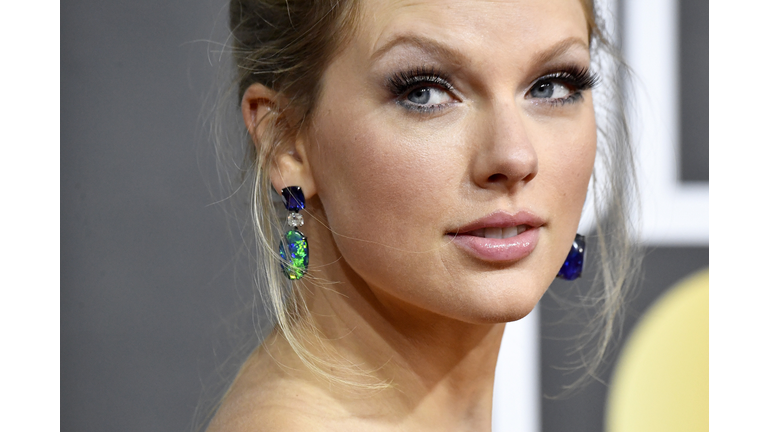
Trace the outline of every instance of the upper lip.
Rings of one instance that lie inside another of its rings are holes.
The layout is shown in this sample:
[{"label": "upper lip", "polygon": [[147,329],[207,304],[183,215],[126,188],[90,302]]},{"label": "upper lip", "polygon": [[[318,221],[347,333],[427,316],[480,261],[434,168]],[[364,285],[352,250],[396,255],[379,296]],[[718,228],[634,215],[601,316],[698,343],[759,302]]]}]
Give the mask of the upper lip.
[{"label": "upper lip", "polygon": [[521,225],[526,225],[532,228],[536,228],[544,224],[544,221],[539,217],[528,211],[521,211],[513,214],[503,211],[497,211],[472,222],[448,233],[453,234],[463,234],[480,229],[487,228],[503,228]]}]

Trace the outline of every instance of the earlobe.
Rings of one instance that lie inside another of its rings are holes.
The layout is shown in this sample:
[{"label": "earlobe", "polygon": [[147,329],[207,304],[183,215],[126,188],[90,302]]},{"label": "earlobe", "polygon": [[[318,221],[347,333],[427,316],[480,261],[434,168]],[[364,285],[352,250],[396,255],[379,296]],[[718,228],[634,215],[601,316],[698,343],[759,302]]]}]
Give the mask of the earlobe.
[{"label": "earlobe", "polygon": [[[241,109],[246,127],[250,134],[259,154],[266,155],[272,160],[262,161],[260,165],[269,167],[269,176],[272,184],[276,191],[280,192],[283,188],[290,186],[300,186],[306,198],[312,197],[315,193],[316,189],[303,142],[296,131],[278,131],[274,129],[291,127],[287,121],[280,121],[280,111],[279,96],[272,90],[261,84],[253,84],[245,91],[241,104]],[[270,146],[270,149],[265,149],[261,146]]]}]

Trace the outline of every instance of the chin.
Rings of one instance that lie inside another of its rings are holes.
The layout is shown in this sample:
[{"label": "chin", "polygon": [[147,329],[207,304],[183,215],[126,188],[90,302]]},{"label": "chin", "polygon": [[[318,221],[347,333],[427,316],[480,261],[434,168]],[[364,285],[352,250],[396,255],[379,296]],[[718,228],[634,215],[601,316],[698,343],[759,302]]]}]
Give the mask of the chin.
[{"label": "chin", "polygon": [[480,324],[494,324],[511,322],[519,320],[528,315],[534,308],[538,302],[540,295],[535,298],[517,298],[499,302],[494,301],[483,304],[475,304],[473,310],[464,310],[469,313],[463,320],[471,323]]},{"label": "chin", "polygon": [[489,277],[485,283],[466,285],[461,289],[462,295],[458,296],[460,305],[453,313],[445,314],[462,321],[478,324],[493,324],[517,321],[525,317],[532,311],[548,288],[552,280],[534,282],[528,279],[528,283],[523,284],[510,282],[508,278]]}]

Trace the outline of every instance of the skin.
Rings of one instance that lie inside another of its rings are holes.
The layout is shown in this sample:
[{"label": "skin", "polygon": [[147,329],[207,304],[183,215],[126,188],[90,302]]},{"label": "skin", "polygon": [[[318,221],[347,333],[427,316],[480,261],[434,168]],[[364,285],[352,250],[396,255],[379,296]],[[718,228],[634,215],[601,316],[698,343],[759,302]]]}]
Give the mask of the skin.
[{"label": "skin", "polygon": [[[308,200],[304,228],[311,250],[310,275],[301,281],[300,289],[308,290],[308,306],[328,348],[392,387],[379,391],[353,391],[328,385],[305,367],[278,332],[272,335],[247,361],[210,426],[210,431],[334,430],[490,431],[493,376],[504,324],[527,316],[552,282],[573,241],[594,163],[597,132],[590,90],[572,103],[557,104],[531,95],[531,86],[541,77],[567,65],[589,67],[588,28],[579,0],[364,2],[359,32],[334,58],[323,75],[322,91],[308,129],[279,155],[270,174],[274,188],[301,185]],[[527,256],[510,264],[482,261],[455,244],[450,233],[496,211],[534,213],[543,221],[534,250]],[[407,109],[407,95],[393,95],[387,78],[418,66],[443,71],[449,78],[451,90],[430,84],[432,99],[440,108],[429,112]],[[264,132],[260,119],[276,113],[281,101],[268,88],[254,84],[243,97],[243,116],[255,140]]]}]

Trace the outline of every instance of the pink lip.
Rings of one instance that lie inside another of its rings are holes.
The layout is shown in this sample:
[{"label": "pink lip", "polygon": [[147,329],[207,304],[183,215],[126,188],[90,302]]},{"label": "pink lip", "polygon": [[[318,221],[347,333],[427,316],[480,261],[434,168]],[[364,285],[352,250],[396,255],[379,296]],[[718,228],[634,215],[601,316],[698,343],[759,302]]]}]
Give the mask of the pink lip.
[{"label": "pink lip", "polygon": [[[537,244],[539,236],[539,227],[544,224],[542,219],[524,210],[513,215],[499,211],[468,224],[452,232],[445,234],[458,246],[481,260],[492,262],[516,262],[526,257],[533,251]],[[471,235],[472,231],[485,228],[499,228],[512,227],[518,225],[526,225],[530,227],[525,231],[513,237],[502,239],[487,238]]]}]

